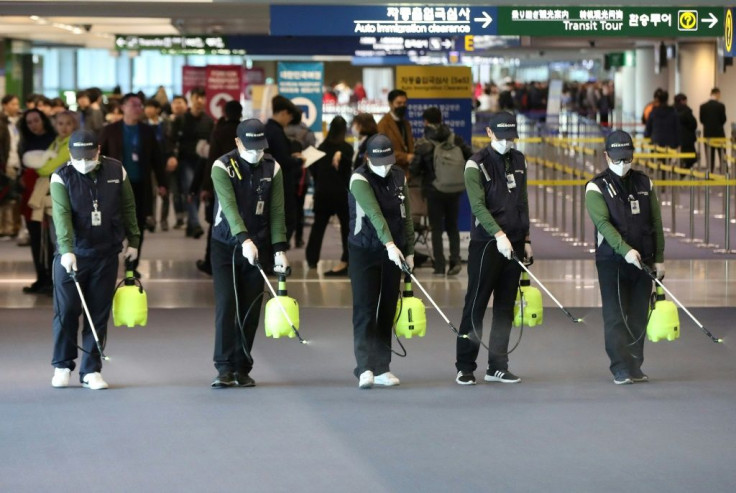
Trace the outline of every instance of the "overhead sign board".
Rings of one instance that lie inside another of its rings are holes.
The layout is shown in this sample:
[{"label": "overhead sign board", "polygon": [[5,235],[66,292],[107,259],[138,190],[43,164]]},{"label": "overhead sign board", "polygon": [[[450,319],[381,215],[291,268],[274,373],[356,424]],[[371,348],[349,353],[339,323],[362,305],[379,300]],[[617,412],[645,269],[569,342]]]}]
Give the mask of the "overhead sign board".
[{"label": "overhead sign board", "polygon": [[116,49],[121,50],[220,50],[227,49],[227,44],[225,38],[221,36],[167,36],[116,36],[115,45]]},{"label": "overhead sign board", "polygon": [[517,7],[435,6],[400,6],[272,5],[270,9],[271,35],[285,36],[371,36],[405,35],[417,37],[475,35],[537,36],[616,36],[645,38],[658,37],[719,37],[723,34],[724,12],[723,7],[585,7],[521,6]]},{"label": "overhead sign board", "polygon": [[497,13],[498,33],[526,36],[619,36],[645,38],[650,37],[719,36],[722,31],[723,9],[718,7],[687,8],[673,7],[600,7],[594,8],[579,6],[575,7],[509,7],[499,8]]},{"label": "overhead sign board", "polygon": [[397,6],[277,5],[271,5],[270,10],[270,34],[280,36],[325,35],[332,36],[400,35],[423,36],[446,36],[471,34],[484,35],[496,35],[496,8],[450,6]]}]

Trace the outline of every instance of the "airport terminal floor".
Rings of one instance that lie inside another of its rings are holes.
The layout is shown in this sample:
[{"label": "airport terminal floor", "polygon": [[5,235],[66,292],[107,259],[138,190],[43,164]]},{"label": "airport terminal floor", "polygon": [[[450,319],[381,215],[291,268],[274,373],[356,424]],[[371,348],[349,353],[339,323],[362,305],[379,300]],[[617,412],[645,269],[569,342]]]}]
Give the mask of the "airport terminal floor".
[{"label": "airport terminal floor", "polygon": [[[682,243],[682,258],[668,261],[667,285],[703,324],[727,342],[714,345],[681,311],[682,337],[675,342],[647,343],[645,368],[651,382],[625,386],[612,385],[604,347],[599,293],[592,255],[534,226],[535,262],[531,270],[583,324],[574,324],[545,296],[544,325],[525,329],[520,346],[511,356],[510,368],[524,379],[521,384],[481,383],[471,388],[455,385],[454,335],[435,311],[429,307],[427,337],[402,340],[409,356],[393,359],[392,370],[402,379],[399,387],[359,391],[353,374],[350,281],[323,278],[332,261],[321,261],[316,271],[307,268],[301,248],[288,252],[295,271],[288,281],[289,293],[301,303],[301,330],[311,344],[265,337],[260,326],[254,349],[256,388],[211,390],[214,309],[212,279],[196,271],[194,263],[204,252],[204,240],[185,239],[181,230],[148,234],[141,270],[151,304],[147,327],[110,327],[104,374],[111,388],[100,393],[78,387],[75,372],[71,389],[51,388],[51,298],[21,294],[21,287],[31,281],[32,266],[26,249],[9,242],[0,243],[3,277],[0,292],[3,343],[0,347],[0,451],[0,485],[3,491],[75,491],[100,488],[110,491],[489,491],[731,491],[736,484],[733,410],[736,403],[736,360],[733,347],[733,263]],[[452,321],[459,321],[467,278],[465,270],[456,279],[432,277],[432,268],[419,268],[416,276]],[[339,234],[331,225],[322,258],[338,258]]]}]

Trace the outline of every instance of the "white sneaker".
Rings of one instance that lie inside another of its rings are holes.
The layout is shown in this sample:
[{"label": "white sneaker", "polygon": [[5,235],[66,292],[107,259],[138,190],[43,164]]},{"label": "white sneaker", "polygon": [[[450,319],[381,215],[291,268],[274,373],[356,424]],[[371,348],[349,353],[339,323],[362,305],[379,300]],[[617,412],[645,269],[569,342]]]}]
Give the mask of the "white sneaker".
[{"label": "white sneaker", "polygon": [[83,387],[88,388],[93,390],[108,389],[108,384],[104,380],[99,372],[87,373],[83,378]]},{"label": "white sneaker", "polygon": [[374,382],[376,385],[387,386],[397,386],[400,384],[400,380],[395,375],[390,372],[386,372],[380,375],[379,375],[374,378]]},{"label": "white sneaker", "polygon": [[359,380],[359,388],[364,389],[368,389],[373,387],[374,381],[374,376],[372,371],[368,370],[360,374]]},{"label": "white sneaker", "polygon": [[55,368],[53,377],[51,383],[52,387],[57,388],[65,388],[69,386],[71,370],[67,368]]}]

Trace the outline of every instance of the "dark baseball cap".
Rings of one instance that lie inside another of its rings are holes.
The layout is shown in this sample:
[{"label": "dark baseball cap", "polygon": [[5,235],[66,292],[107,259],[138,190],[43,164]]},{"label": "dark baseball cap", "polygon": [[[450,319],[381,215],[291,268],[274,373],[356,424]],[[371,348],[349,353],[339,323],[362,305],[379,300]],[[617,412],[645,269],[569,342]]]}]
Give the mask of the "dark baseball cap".
[{"label": "dark baseball cap", "polygon": [[634,145],[631,136],[626,132],[621,130],[617,130],[610,133],[605,140],[605,150],[609,157],[614,161],[630,161],[633,159],[634,151]]},{"label": "dark baseball cap", "polygon": [[79,160],[85,159],[91,160],[96,158],[98,151],[98,142],[95,133],[88,130],[77,130],[71,134],[68,145],[70,153],[72,159]]},{"label": "dark baseball cap", "polygon": [[370,138],[367,143],[367,147],[366,156],[374,166],[388,166],[396,163],[394,152],[390,139],[385,135],[379,133]]},{"label": "dark baseball cap", "polygon": [[492,131],[495,136],[499,139],[517,139],[519,138],[517,130],[517,123],[515,115],[505,111],[503,111],[492,114],[488,126]]},{"label": "dark baseball cap", "polygon": [[251,150],[260,150],[268,148],[268,143],[265,134],[265,126],[259,119],[248,119],[239,124],[236,131],[238,137],[246,149]]}]

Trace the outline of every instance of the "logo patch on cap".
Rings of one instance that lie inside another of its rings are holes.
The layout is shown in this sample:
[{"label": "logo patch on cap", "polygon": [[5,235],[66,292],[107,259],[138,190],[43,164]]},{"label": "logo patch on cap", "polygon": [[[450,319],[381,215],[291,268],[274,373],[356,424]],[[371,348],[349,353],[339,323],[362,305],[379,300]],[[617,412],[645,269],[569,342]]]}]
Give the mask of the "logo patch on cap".
[{"label": "logo patch on cap", "polygon": [[631,147],[631,144],[629,143],[612,143],[609,145],[611,148],[620,147]]},{"label": "logo patch on cap", "polygon": [[96,144],[89,142],[74,142],[72,145],[72,147],[92,147]]},{"label": "logo patch on cap", "polygon": [[245,137],[250,138],[260,138],[264,137],[264,133],[247,133],[246,132]]},{"label": "logo patch on cap", "polygon": [[515,128],[516,126],[516,124],[512,123],[498,123],[496,126],[500,128]]}]

